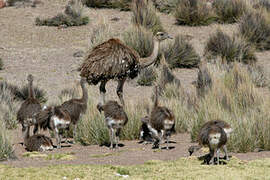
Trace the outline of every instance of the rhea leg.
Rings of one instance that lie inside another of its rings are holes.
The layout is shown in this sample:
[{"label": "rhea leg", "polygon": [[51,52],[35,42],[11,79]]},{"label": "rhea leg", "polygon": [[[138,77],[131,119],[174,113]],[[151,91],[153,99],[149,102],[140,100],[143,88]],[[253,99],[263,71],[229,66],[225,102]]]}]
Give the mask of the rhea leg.
[{"label": "rhea leg", "polygon": [[39,128],[37,124],[35,124],[34,127],[33,134],[35,134],[39,133]]},{"label": "rhea leg", "polygon": [[211,149],[210,150],[210,159],[209,164],[213,164],[214,166],[214,160],[215,150]]},{"label": "rhea leg", "polygon": [[219,158],[220,154],[220,149],[218,147],[216,150],[217,163],[219,166],[219,160],[220,156]]},{"label": "rhea leg", "polygon": [[119,127],[116,132],[116,148],[118,148],[119,140],[119,138],[121,130]]},{"label": "rhea leg", "polygon": [[122,105],[125,106],[125,105],[123,97],[123,88],[126,78],[122,78],[118,80],[117,90],[117,94],[119,98]]},{"label": "rhea leg", "polygon": [[224,145],[223,148],[225,154],[226,160],[230,161],[228,160],[230,160],[228,154],[226,145]]},{"label": "rhea leg", "polygon": [[103,80],[102,82],[101,80],[100,87],[100,100],[102,105],[106,104],[105,103],[105,100],[106,88],[105,88],[107,81]]},{"label": "rhea leg", "polygon": [[56,138],[57,144],[57,148],[61,148],[61,138],[59,134],[59,130],[56,128],[55,127],[54,131]]},{"label": "rhea leg", "polygon": [[112,128],[110,128],[110,138],[111,144],[110,145],[110,149],[113,149],[114,137],[114,129]]}]

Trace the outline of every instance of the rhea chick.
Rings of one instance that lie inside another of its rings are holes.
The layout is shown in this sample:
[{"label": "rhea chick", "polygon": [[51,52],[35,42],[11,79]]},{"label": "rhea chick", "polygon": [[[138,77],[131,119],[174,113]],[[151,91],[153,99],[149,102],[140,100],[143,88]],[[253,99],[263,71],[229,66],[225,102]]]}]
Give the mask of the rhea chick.
[{"label": "rhea chick", "polygon": [[123,127],[127,124],[128,120],[127,114],[125,112],[122,106],[120,105],[115,101],[108,101],[105,105],[101,105],[101,103],[100,102],[97,106],[97,108],[101,114],[102,111],[104,111],[105,119],[106,124],[109,129],[110,137],[110,148],[113,149],[113,144],[115,141],[116,145],[115,147],[118,148],[119,138],[120,132]]},{"label": "rhea chick", "polygon": [[25,131],[23,132],[24,134],[24,145],[28,151],[41,151],[41,152],[49,150],[53,150],[53,145],[52,140],[48,137],[44,135],[41,134],[37,134],[32,136],[29,135],[29,129],[30,124],[28,124],[24,123],[24,126],[27,127]]},{"label": "rhea chick", "polygon": [[166,148],[169,149],[168,145],[169,141],[169,138],[171,134],[174,129],[175,123],[175,119],[174,115],[171,110],[170,111],[167,107],[161,106],[159,106],[158,101],[158,90],[156,85],[155,90],[155,99],[153,108],[151,112],[149,122],[145,122],[147,123],[147,126],[151,133],[153,138],[155,139],[154,146],[152,147],[157,148],[159,148],[160,142],[162,142],[163,137],[166,141]]},{"label": "rhea chick", "polygon": [[[188,149],[191,156],[193,152],[197,151],[203,147],[204,146],[208,147],[210,152],[210,161],[207,163],[211,164],[214,164],[214,158],[216,154],[217,160],[218,165],[219,163],[219,149],[227,144],[227,137],[226,133],[223,128],[215,124],[207,122],[202,127],[198,135],[198,139],[199,145],[192,146]],[[227,154],[227,150],[225,153]]]}]

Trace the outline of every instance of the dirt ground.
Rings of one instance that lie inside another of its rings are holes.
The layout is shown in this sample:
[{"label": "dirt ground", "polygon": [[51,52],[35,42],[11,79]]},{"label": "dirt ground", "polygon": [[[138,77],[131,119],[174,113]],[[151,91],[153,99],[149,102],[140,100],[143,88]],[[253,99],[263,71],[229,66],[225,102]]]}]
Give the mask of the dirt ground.
[{"label": "dirt ground", "polygon": [[[67,0],[42,0],[43,4],[39,4],[36,8],[28,7],[23,8],[7,7],[0,10],[0,56],[3,60],[5,65],[4,70],[0,70],[0,79],[16,84],[22,85],[26,83],[26,76],[30,73],[34,75],[35,79],[34,83],[46,91],[49,99],[49,103],[53,102],[62,89],[72,87],[75,82],[78,82],[79,74],[76,70],[79,65],[83,60],[83,57],[77,58],[72,55],[79,50],[86,52],[89,46],[90,36],[93,28],[104,22],[108,22],[116,35],[121,33],[130,25],[131,13],[108,9],[94,9],[86,8],[85,13],[90,19],[90,23],[85,26],[62,29],[55,27],[35,26],[34,22],[36,17],[51,17],[64,10]],[[60,150],[56,149],[49,153],[61,153],[70,152],[74,153],[75,159],[65,161],[37,159],[22,157],[22,153],[26,152],[21,144],[16,144],[21,142],[20,135],[20,130],[14,131],[15,139],[15,152],[18,158],[17,160],[12,160],[1,163],[19,167],[36,166],[43,166],[57,164],[118,164],[122,165],[139,164],[143,163],[148,160],[156,159],[161,160],[173,160],[182,157],[188,156],[187,148],[191,145],[189,134],[179,134],[172,137],[172,141],[177,142],[169,144],[175,148],[169,150],[156,151],[151,149],[151,145],[146,145],[138,144],[138,141],[120,141],[125,145],[112,153],[107,147],[91,146],[71,145],[71,147],[65,147]],[[237,33],[237,25],[225,25],[215,24],[204,27],[192,27],[176,26],[173,17],[168,15],[159,14],[164,27],[172,36],[179,34],[192,36],[190,41],[199,55],[203,55],[204,46],[210,34],[214,33],[217,29],[221,29],[229,34]],[[137,86],[135,80],[126,82],[124,90],[125,98],[140,100],[140,99],[149,98],[152,91],[152,87],[143,87]],[[178,69],[175,73],[187,91],[194,91],[194,87],[190,83],[196,79],[197,73],[197,69]],[[270,152],[255,152],[253,153],[230,154],[244,160],[250,160],[259,158],[270,157]],[[258,64],[264,64],[264,68],[269,71],[270,64],[269,57],[270,51],[261,53],[257,53],[258,60]],[[113,100],[117,98],[115,91],[116,85],[115,81],[107,84],[107,93]],[[109,20],[115,17],[121,18],[117,22]],[[97,90],[97,87],[91,86],[90,88]],[[106,156],[101,156],[105,153],[110,153]],[[201,155],[202,153],[194,154]]]}]

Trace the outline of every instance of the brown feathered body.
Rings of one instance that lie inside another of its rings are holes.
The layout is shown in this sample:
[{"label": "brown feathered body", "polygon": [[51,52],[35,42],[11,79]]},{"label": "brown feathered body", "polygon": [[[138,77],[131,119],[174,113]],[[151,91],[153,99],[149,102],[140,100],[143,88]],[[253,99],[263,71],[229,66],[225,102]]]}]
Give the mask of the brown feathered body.
[{"label": "brown feathered body", "polygon": [[27,150],[30,151],[42,151],[51,150],[53,149],[53,145],[52,140],[48,137],[44,135],[40,134],[38,134],[31,136],[29,134],[29,128],[27,128],[24,135],[24,144]]},{"label": "brown feathered body", "polygon": [[140,69],[139,56],[137,52],[123,44],[119,39],[111,39],[95,47],[90,53],[85,60],[81,67],[81,76],[87,78],[87,83],[95,85],[102,80],[108,81],[110,79],[128,77],[133,78],[137,76]]},{"label": "brown feathered body", "polygon": [[207,156],[211,159],[207,159],[207,163],[214,163],[214,157],[216,153],[217,158],[217,162],[219,165],[219,154],[220,148],[223,148],[225,153],[226,159],[229,160],[227,152],[226,144],[228,138],[227,134],[231,133],[228,130],[226,133],[224,129],[231,129],[230,125],[223,121],[219,120],[212,120],[214,121],[209,121],[204,124],[201,128],[197,137],[199,145],[197,145],[189,147],[189,151],[190,155],[194,152],[199,150],[200,149],[204,146],[208,147],[210,152],[209,156]]},{"label": "brown feathered body", "polygon": [[61,108],[69,113],[69,115],[73,124],[77,124],[81,115],[85,113],[87,108],[88,94],[86,87],[85,88],[86,79],[82,78],[80,83],[81,83],[82,92],[83,92],[82,98],[78,99],[72,99],[65,102],[61,105]]},{"label": "brown feathered body", "polygon": [[205,123],[202,127],[202,128],[210,126],[215,125],[223,129],[225,132],[227,136],[227,138],[229,138],[231,133],[233,130],[231,126],[226,122],[219,119],[215,119],[217,120],[212,120]]}]

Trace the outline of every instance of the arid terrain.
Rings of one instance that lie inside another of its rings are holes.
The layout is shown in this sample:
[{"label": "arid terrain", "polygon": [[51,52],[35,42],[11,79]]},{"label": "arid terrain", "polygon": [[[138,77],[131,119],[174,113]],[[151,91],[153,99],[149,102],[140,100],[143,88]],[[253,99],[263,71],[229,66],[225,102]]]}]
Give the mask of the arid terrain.
[{"label": "arid terrain", "polygon": [[[127,12],[111,9],[98,9],[86,8],[85,13],[90,19],[89,24],[84,26],[64,28],[60,29],[56,27],[35,26],[35,17],[51,17],[64,10],[67,0],[42,0],[43,4],[38,4],[36,8],[28,7],[22,8],[10,7],[6,7],[0,10],[0,55],[4,63],[4,69],[0,71],[0,80],[4,80],[14,84],[23,85],[27,83],[26,78],[28,74],[32,74],[35,78],[34,84],[45,90],[47,93],[48,100],[47,104],[53,103],[62,89],[75,86],[73,84],[78,84],[79,76],[77,69],[83,61],[84,57],[74,57],[73,54],[79,51],[88,52],[90,41],[90,35],[94,28],[104,22],[108,23],[116,36],[119,35],[131,25],[131,12]],[[177,134],[172,136],[170,146],[174,148],[167,150],[153,150],[150,145],[138,144],[139,140],[133,141],[120,141],[124,146],[117,150],[110,151],[108,147],[95,145],[87,146],[83,146],[79,144],[64,144],[63,148],[44,153],[47,154],[67,153],[71,154],[72,158],[64,160],[58,160],[56,159],[48,160],[41,157],[34,158],[22,156],[26,151],[20,143],[22,142],[20,125],[17,129],[12,131],[14,142],[15,153],[18,159],[1,162],[1,164],[10,165],[16,167],[41,167],[54,165],[69,164],[79,165],[90,164],[131,165],[143,164],[147,161],[152,160],[159,160],[170,161],[189,156],[187,149],[191,144],[190,134]],[[221,29],[229,34],[236,33],[237,28],[237,24],[228,25],[214,24],[207,26],[199,27],[177,26],[173,17],[169,15],[159,13],[163,25],[167,32],[172,36],[179,34],[186,35],[191,37],[191,43],[199,55],[203,56],[205,43],[210,34],[214,33],[217,29]],[[129,101],[139,101],[145,99],[150,99],[152,92],[152,87],[138,86],[135,80],[130,80],[125,84],[124,91],[125,98]],[[195,92],[195,87],[191,84],[197,77],[198,69],[178,69],[174,71],[175,75],[179,78],[184,89],[189,92]],[[244,162],[257,159],[270,158],[270,151],[263,151],[261,152],[237,153],[230,153],[230,155],[238,158]],[[258,60],[258,64],[262,64],[266,72],[270,74],[270,61],[269,59],[270,51],[256,53]],[[115,91],[116,86],[116,82],[110,81],[107,86],[108,98],[117,100],[117,95]],[[87,86],[87,88],[91,88],[98,93],[98,86]],[[111,18],[119,17],[119,21],[112,21]],[[202,151],[195,154],[196,156],[203,155]]]}]

